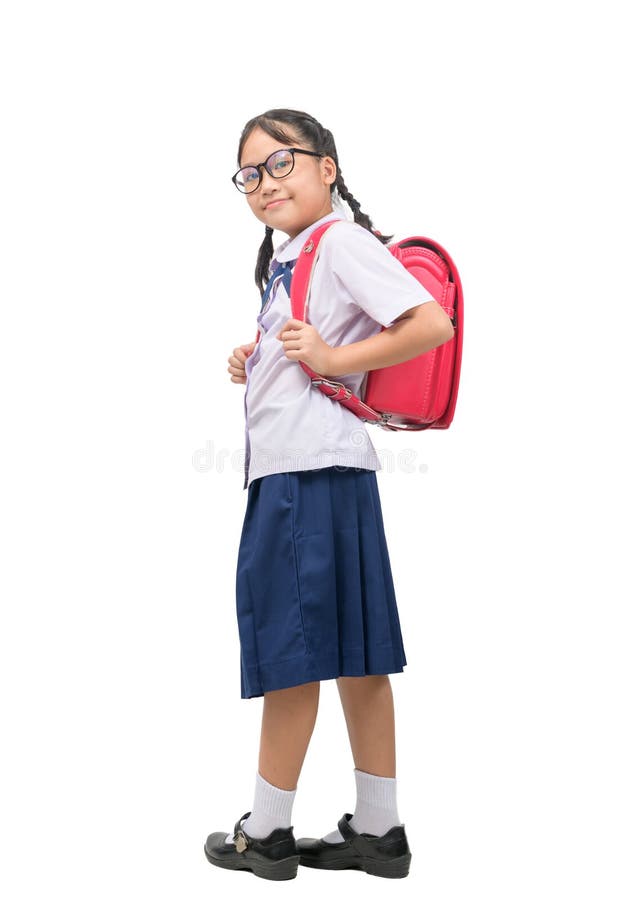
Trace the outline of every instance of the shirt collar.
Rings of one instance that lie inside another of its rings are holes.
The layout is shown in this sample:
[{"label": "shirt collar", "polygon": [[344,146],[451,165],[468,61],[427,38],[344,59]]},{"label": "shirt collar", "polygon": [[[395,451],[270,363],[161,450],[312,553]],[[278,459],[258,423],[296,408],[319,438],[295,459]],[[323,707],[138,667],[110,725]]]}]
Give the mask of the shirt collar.
[{"label": "shirt collar", "polygon": [[346,219],[347,217],[343,211],[337,209],[317,220],[293,238],[289,238],[279,245],[276,249],[269,269],[273,272],[279,263],[297,259],[305,242],[312,232],[323,223],[335,219]]}]

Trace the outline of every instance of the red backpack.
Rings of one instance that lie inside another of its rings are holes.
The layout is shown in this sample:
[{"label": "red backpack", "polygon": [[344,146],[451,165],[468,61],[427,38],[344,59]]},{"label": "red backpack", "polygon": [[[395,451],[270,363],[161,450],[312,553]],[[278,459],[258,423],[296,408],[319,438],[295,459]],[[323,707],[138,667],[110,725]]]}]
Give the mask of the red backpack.
[{"label": "red backpack", "polygon": [[[357,415],[361,420],[388,430],[421,430],[429,428],[448,428],[453,418],[458,390],[463,340],[463,295],[459,274],[451,258],[439,244],[425,237],[410,237],[386,247],[427,290],[449,315],[455,330],[453,337],[443,344],[403,363],[369,371],[359,398],[341,383],[327,379],[299,359],[300,364],[317,388],[332,399],[341,403]],[[317,258],[322,235],[339,220],[333,220],[323,224],[313,231],[301,250],[293,271],[291,286],[292,318],[306,322],[307,303],[312,271]]]}]

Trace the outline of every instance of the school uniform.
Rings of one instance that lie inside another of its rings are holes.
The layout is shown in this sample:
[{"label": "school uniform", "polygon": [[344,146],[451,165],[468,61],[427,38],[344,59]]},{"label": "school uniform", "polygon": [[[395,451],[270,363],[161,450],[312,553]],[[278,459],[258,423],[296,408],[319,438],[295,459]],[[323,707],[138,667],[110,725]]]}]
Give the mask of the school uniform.
[{"label": "school uniform", "polygon": [[[249,490],[238,554],[236,584],[242,698],[262,696],[263,692],[341,676],[402,672],[406,662],[376,476],[381,465],[365,425],[352,411],[318,391],[297,361],[286,358],[281,340],[275,337],[292,314],[288,289],[295,261],[311,232],[323,222],[348,218],[337,208],[276,248],[270,267],[270,281],[257,322],[262,337],[244,365],[247,379],[245,397],[246,442],[244,490]],[[380,332],[409,308],[435,299],[366,228],[351,221],[331,227],[323,236],[311,283],[307,319],[330,346],[357,342]],[[336,378],[359,396],[368,373],[358,372]]]}]

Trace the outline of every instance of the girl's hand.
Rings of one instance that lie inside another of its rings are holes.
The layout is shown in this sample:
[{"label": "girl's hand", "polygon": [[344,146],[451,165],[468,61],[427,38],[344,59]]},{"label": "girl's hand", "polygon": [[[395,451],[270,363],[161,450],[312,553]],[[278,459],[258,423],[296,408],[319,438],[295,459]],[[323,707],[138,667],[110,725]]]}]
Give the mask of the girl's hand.
[{"label": "girl's hand", "polygon": [[231,381],[235,383],[245,384],[247,380],[245,372],[245,360],[253,351],[256,345],[256,341],[249,344],[241,345],[233,350],[233,355],[228,358],[229,365],[228,370],[231,374]]},{"label": "girl's hand", "polygon": [[327,377],[334,349],[323,340],[317,330],[308,323],[291,318],[286,323],[276,337],[282,341],[284,353],[288,359],[302,361],[319,373]]}]

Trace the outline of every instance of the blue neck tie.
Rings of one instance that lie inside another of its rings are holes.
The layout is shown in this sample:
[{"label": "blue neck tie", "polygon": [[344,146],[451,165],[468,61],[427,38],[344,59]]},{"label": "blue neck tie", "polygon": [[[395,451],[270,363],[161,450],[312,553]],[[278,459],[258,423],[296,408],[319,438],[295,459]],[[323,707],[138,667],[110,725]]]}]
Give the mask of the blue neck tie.
[{"label": "blue neck tie", "polygon": [[270,295],[273,284],[278,277],[282,276],[282,282],[287,293],[290,299],[290,291],[292,279],[292,271],[297,260],[293,259],[288,261],[279,263],[277,267],[269,279],[262,297],[261,311],[262,311]]}]

